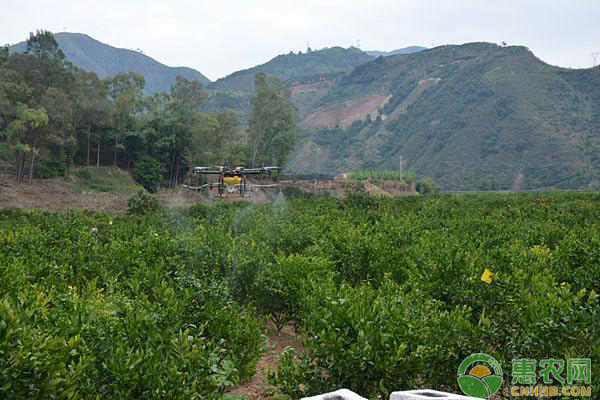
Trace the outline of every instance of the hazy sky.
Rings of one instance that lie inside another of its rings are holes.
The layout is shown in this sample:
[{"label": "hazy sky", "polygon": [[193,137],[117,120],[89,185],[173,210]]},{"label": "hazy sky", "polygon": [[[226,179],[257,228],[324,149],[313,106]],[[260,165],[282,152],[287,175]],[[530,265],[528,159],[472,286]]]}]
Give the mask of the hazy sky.
[{"label": "hazy sky", "polygon": [[111,46],[143,50],[148,55],[169,66],[188,66],[198,70],[213,80],[235,71],[262,63],[279,54],[305,49],[308,41],[313,49],[338,45],[346,47],[359,44],[363,50],[390,50],[411,45],[433,46],[478,41],[526,45],[542,60],[551,64],[569,67],[590,67],[593,61],[591,53],[600,50],[600,0],[319,0],[264,0],[255,1],[233,0],[101,0],[56,0],[46,1],[0,0],[0,43],[14,43],[24,40],[30,31],[42,28],[53,31],[83,32]]}]

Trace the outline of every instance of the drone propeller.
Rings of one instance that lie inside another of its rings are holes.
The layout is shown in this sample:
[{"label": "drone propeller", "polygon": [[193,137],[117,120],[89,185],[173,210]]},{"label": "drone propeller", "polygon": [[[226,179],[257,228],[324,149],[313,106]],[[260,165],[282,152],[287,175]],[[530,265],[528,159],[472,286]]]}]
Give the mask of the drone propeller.
[{"label": "drone propeller", "polygon": [[269,174],[273,171],[278,171],[282,169],[281,167],[269,166],[267,167],[262,167],[254,168],[242,169],[243,174]]},{"label": "drone propeller", "polygon": [[223,170],[219,169],[215,169],[208,167],[194,167],[192,171],[195,174],[221,174]]}]

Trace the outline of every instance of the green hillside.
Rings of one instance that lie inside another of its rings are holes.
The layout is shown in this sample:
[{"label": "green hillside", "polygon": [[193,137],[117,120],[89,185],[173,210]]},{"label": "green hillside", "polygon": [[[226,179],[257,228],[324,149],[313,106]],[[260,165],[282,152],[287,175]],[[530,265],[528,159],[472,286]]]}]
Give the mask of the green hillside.
[{"label": "green hillside", "polygon": [[325,49],[296,54],[291,52],[285,55],[279,55],[266,63],[249,69],[238,71],[218,80],[210,85],[211,89],[219,91],[231,91],[254,92],[254,77],[257,72],[262,72],[285,81],[291,79],[309,75],[333,73],[350,70],[357,66],[374,58],[357,48],[351,47],[347,49],[340,47],[333,47]]},{"label": "green hillside", "polygon": [[[69,61],[83,70],[94,72],[101,78],[113,76],[120,72],[134,71],[143,75],[146,81],[145,91],[149,94],[160,92],[168,92],[170,87],[175,81],[176,76],[180,75],[189,80],[197,80],[205,85],[211,81],[195,69],[184,67],[169,67],[137,51],[116,48],[100,42],[85,34],[61,32],[54,35],[61,49]],[[26,52],[26,43],[22,42],[9,47],[12,52]]]},{"label": "green hillside", "polygon": [[401,155],[404,160],[404,166],[419,175],[432,178],[448,189],[571,188],[598,187],[600,174],[600,68],[581,70],[564,69],[548,65],[538,59],[526,48],[517,46],[502,47],[486,43],[472,43],[458,46],[444,46],[417,53],[380,58],[359,66],[339,79],[302,118],[301,123],[306,132],[291,161],[291,169],[305,173],[368,169],[398,169]]},{"label": "green hillside", "polygon": [[366,51],[367,54],[377,57],[380,56],[384,56],[384,57],[401,54],[410,54],[422,51],[427,49],[427,48],[420,46],[411,46],[403,48],[397,49],[390,51],[375,51],[377,50],[370,51]]}]

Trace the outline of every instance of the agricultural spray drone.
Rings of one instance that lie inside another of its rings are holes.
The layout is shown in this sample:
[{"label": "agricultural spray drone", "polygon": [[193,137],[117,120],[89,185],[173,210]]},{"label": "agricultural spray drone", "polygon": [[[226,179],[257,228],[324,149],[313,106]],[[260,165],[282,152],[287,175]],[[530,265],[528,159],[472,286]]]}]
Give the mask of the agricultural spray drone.
[{"label": "agricultural spray drone", "polygon": [[255,168],[251,168],[218,166],[219,167],[194,167],[191,173],[197,176],[204,175],[218,175],[218,182],[212,182],[194,186],[190,185],[183,185],[181,186],[193,190],[199,190],[206,189],[210,190],[216,188],[219,197],[227,196],[228,193],[238,193],[240,197],[244,197],[250,187],[277,187],[277,184],[251,184],[246,182],[246,177],[250,175],[265,176],[269,176],[274,172],[282,169],[274,166]]}]

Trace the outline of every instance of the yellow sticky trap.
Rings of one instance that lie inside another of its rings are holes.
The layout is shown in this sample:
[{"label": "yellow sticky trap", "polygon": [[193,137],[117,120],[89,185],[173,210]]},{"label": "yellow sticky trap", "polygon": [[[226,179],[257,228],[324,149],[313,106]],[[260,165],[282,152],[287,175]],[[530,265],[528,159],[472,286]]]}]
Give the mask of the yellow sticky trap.
[{"label": "yellow sticky trap", "polygon": [[493,272],[490,270],[486,268],[481,277],[481,280],[487,283],[488,284],[492,284],[493,280],[492,281]]},{"label": "yellow sticky trap", "polygon": [[113,222],[112,219],[109,219],[108,224],[111,225],[112,225]]}]

